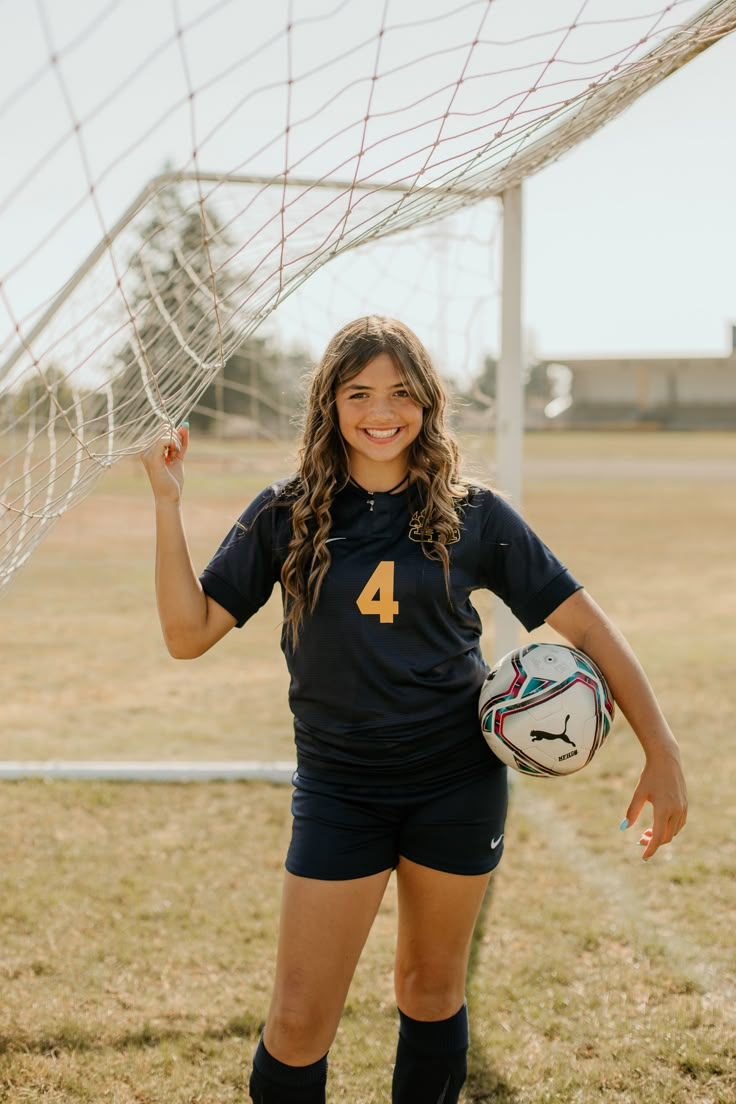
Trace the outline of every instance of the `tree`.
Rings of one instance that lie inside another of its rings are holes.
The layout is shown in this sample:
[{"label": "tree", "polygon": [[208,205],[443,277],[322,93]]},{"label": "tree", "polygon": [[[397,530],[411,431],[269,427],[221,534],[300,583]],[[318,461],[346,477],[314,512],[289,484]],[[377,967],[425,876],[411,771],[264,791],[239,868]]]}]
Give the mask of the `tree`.
[{"label": "tree", "polygon": [[481,371],[472,379],[469,387],[462,397],[472,407],[476,409],[487,409],[494,405],[496,397],[496,387],[498,362],[493,356],[485,355]]},{"label": "tree", "polygon": [[[187,205],[182,187],[172,182],[159,190],[148,204],[131,251],[124,289],[131,318],[124,345],[119,349],[113,371],[118,423],[138,419],[153,408],[164,416],[173,396],[179,408],[188,397],[195,397],[233,343],[231,298],[239,278],[228,261],[234,249],[214,209],[198,201]],[[220,389],[216,395],[216,408],[222,412],[225,403]]]},{"label": "tree", "polygon": [[68,379],[57,365],[51,364],[44,370],[42,375],[40,370],[25,375],[21,386],[16,390],[8,392],[7,396],[10,406],[11,420],[16,422],[30,417],[44,422],[62,412],[67,413],[73,409],[80,396],[75,396]]},{"label": "tree", "polygon": [[[284,351],[274,338],[256,335],[244,341],[227,361],[216,379],[208,385],[190,414],[189,419],[191,424],[207,432],[217,428],[217,423],[235,425],[245,432],[270,436],[287,436],[301,401],[301,379],[309,358],[305,350]],[[222,389],[222,399],[218,400],[218,388]]]},{"label": "tree", "polygon": [[[471,406],[482,409],[493,406],[497,397],[497,377],[498,361],[490,355],[486,355],[480,372],[473,379],[463,397]],[[548,374],[548,365],[543,362],[536,362],[527,366],[524,372],[524,386],[526,397],[546,400],[550,394],[550,384]]]}]

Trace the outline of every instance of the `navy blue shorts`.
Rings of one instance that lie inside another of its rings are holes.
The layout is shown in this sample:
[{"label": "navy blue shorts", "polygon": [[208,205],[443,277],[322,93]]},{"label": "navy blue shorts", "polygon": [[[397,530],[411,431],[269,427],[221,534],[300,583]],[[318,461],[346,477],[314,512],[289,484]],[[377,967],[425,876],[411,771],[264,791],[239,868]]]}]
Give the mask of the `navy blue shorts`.
[{"label": "navy blue shorts", "polygon": [[430,868],[461,875],[478,875],[490,872],[501,860],[508,796],[506,767],[480,771],[468,780],[432,788],[431,793],[404,799],[395,794],[382,800],[365,799],[345,788],[300,786],[297,773],[292,801],[293,829],[285,868],[294,875],[323,880],[344,880],[368,876],[397,866],[401,857]]}]

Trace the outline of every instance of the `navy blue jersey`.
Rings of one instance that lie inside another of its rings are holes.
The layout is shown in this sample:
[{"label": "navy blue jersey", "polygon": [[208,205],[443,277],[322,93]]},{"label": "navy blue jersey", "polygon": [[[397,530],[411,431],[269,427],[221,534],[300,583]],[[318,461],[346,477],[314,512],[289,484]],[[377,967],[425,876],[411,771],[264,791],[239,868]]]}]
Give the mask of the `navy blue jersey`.
[{"label": "navy blue jersey", "polygon": [[[449,544],[450,594],[446,588],[441,561],[427,558],[420,542],[427,537],[420,494],[414,486],[401,493],[371,495],[349,483],[334,499],[329,544],[331,560],[315,611],[305,617],[296,649],[291,647],[284,629],[282,644],[291,678],[289,700],[294,717],[300,777],[356,780],[369,768],[372,778],[419,782],[467,771],[490,756],[479,732],[476,709],[479,690],[488,670],[480,649],[481,620],[471,600],[472,592],[485,587],[501,597],[528,630],[537,626],[580,586],[519,515],[501,497],[484,488],[471,488],[458,509],[456,539]],[[204,590],[242,624],[266,602],[279,579],[292,529],[286,481],[262,491],[232,529],[201,576]]]}]

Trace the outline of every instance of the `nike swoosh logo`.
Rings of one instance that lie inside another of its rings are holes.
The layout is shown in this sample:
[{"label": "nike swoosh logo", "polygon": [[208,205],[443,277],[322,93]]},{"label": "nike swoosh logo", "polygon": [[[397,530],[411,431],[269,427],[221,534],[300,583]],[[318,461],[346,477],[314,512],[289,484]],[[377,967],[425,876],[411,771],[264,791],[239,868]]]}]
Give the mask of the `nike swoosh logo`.
[{"label": "nike swoosh logo", "polygon": [[491,849],[495,850],[500,844],[503,838],[504,834],[502,833],[498,838],[492,839],[491,844]]},{"label": "nike swoosh logo", "polygon": [[325,540],[325,544],[335,541],[348,539],[345,537],[338,537],[340,536],[336,537],[329,538]]}]

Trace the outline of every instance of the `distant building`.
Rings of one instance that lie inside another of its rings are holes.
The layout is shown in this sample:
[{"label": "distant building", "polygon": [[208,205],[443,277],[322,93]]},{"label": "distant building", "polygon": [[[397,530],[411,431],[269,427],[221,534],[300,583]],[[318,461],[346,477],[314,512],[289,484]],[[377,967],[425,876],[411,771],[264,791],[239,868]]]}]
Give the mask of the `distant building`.
[{"label": "distant building", "polygon": [[731,331],[732,343],[730,354],[722,357],[660,357],[570,358],[562,356],[540,362],[544,366],[563,365],[571,370],[570,395],[572,402],[555,420],[560,425],[653,423],[668,428],[736,428],[736,325]]}]

